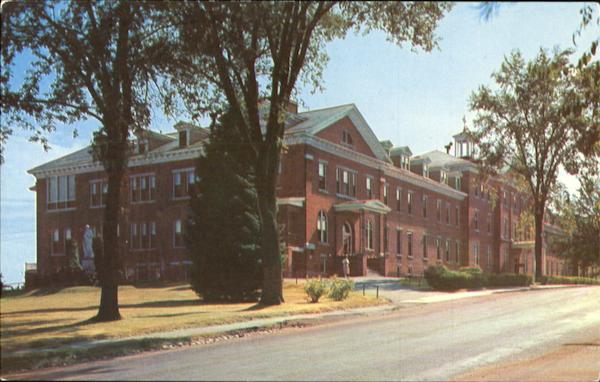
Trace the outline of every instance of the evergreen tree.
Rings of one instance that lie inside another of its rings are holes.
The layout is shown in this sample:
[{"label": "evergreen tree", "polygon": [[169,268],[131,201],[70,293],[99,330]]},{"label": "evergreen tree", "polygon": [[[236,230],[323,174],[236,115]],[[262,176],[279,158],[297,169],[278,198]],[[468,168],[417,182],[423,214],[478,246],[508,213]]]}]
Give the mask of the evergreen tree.
[{"label": "evergreen tree", "polygon": [[224,300],[237,301],[257,298],[262,285],[262,271],[259,248],[260,236],[260,221],[257,209],[256,193],[250,148],[236,129],[220,127],[225,126],[231,127],[235,122],[231,113],[226,113],[217,124],[213,122],[203,156],[198,159],[196,170],[200,177],[192,192],[190,215],[185,239],[193,260],[192,277],[192,289],[206,301],[220,301]]}]

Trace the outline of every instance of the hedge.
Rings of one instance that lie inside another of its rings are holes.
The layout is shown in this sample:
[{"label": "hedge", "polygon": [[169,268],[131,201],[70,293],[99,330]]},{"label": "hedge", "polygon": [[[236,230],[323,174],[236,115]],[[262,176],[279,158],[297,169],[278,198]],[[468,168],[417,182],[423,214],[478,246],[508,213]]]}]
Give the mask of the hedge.
[{"label": "hedge", "polygon": [[593,278],[570,276],[543,276],[540,281],[543,285],[554,284],[577,284],[596,285],[600,285],[600,278]]},{"label": "hedge", "polygon": [[444,266],[429,266],[426,270],[424,275],[428,283],[433,289],[447,291],[462,289],[480,289],[484,287],[529,286],[532,281],[531,276],[506,273],[500,274],[486,274],[482,272],[480,268],[462,268],[456,271],[448,269]]}]

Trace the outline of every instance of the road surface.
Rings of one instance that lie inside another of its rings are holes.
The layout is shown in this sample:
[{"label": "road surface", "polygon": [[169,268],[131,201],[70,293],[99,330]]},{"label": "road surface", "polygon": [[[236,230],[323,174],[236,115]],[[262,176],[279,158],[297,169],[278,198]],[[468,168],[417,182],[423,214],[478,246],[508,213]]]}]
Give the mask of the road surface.
[{"label": "road surface", "polygon": [[583,342],[590,338],[598,338],[600,333],[600,287],[571,288],[505,293],[481,297],[430,304],[413,305],[384,316],[366,317],[302,329],[287,329],[275,334],[245,338],[219,343],[144,354],[34,373],[20,376],[33,379],[100,380],[433,380],[446,380],[474,369],[501,362],[508,362],[542,354],[565,344]]}]

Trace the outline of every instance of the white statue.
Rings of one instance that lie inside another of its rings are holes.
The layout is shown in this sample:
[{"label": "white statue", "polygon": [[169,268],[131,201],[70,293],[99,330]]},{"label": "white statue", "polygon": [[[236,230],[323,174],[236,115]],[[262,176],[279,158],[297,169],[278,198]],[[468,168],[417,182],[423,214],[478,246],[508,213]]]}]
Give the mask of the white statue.
[{"label": "white statue", "polygon": [[90,227],[89,225],[86,225],[84,234],[83,239],[83,250],[84,258],[90,259],[94,257],[92,243],[94,235],[93,231]]}]

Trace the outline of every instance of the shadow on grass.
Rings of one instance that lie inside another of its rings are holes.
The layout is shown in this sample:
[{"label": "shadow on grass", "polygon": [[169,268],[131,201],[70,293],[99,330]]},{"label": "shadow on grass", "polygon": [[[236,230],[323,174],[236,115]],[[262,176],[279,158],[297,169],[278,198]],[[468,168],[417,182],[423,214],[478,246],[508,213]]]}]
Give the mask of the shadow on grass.
[{"label": "shadow on grass", "polygon": [[29,329],[3,330],[2,335],[7,337],[14,336],[25,336],[38,334],[50,332],[68,332],[80,327],[96,323],[95,317],[93,317],[88,319],[69,324],[49,326],[47,327],[40,327]]}]

